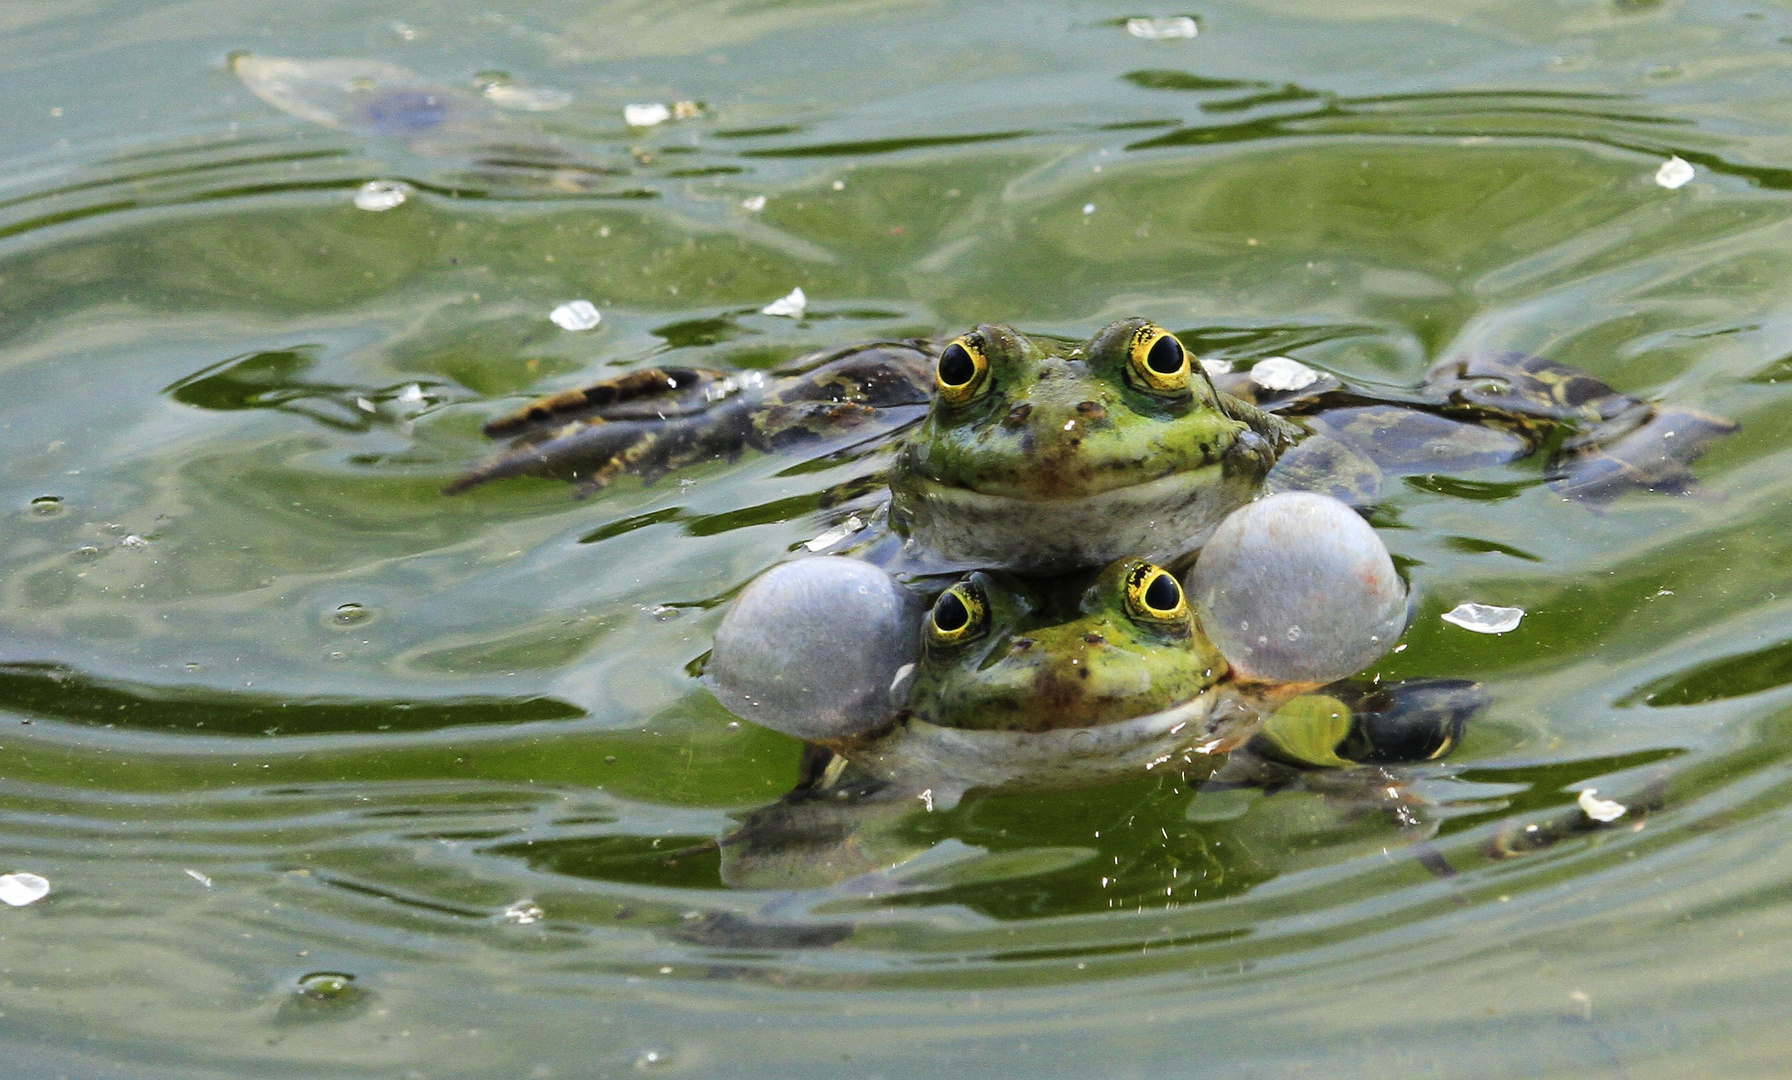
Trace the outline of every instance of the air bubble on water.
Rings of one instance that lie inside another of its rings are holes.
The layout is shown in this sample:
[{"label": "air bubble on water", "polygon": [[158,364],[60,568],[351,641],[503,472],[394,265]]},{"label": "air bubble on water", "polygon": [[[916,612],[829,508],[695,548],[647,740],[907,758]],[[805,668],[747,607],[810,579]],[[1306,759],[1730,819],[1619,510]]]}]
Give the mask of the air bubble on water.
[{"label": "air bubble on water", "polygon": [[1488,634],[1502,634],[1517,628],[1525,614],[1524,609],[1517,607],[1505,607],[1468,602],[1458,605],[1450,611],[1442,614],[1441,618],[1446,622],[1477,633]]},{"label": "air bubble on water", "polygon": [[1096,204],[1092,203],[1086,203],[1082,205],[1081,211],[1084,216],[1088,216],[1094,214],[1096,210]]},{"label": "air bubble on water", "polygon": [[1320,376],[1316,370],[1289,357],[1277,356],[1258,361],[1252,368],[1250,374],[1251,380],[1262,388],[1273,391],[1296,391],[1306,388],[1319,380]]},{"label": "air bubble on water", "polygon": [[637,1068],[644,1069],[656,1068],[669,1063],[669,1056],[663,1051],[656,1049],[649,1049],[642,1052],[637,1058],[635,1064]]},{"label": "air bubble on water", "polygon": [[806,309],[807,299],[802,287],[796,287],[788,294],[761,309],[763,315],[802,318]]},{"label": "air bubble on water", "polygon": [[663,103],[625,104],[623,112],[625,123],[632,127],[652,127],[671,119],[673,114],[672,109]]},{"label": "air bubble on water", "polygon": [[1690,182],[1695,176],[1694,166],[1676,155],[1671,157],[1660,166],[1654,176],[1655,183],[1667,190],[1675,190]]},{"label": "air bubble on water", "polygon": [[549,314],[550,320],[563,329],[570,331],[584,331],[592,329],[600,324],[602,316],[593,303],[584,299],[578,299],[558,305]]},{"label": "air bubble on water", "polygon": [[399,394],[396,400],[405,404],[421,404],[427,402],[428,398],[420,384],[414,383],[407,385]]},{"label": "air bubble on water", "polygon": [[1173,16],[1160,18],[1136,17],[1126,19],[1126,30],[1134,37],[1146,40],[1171,40],[1195,38],[1198,34],[1198,24],[1194,18],[1187,16]]},{"label": "air bubble on water", "polygon": [[361,185],[356,191],[353,202],[357,209],[370,212],[382,212],[394,209],[404,204],[408,199],[412,189],[404,182],[385,180],[370,180]]},{"label": "air bubble on water", "polygon": [[336,624],[345,626],[357,624],[364,621],[371,615],[371,611],[362,604],[351,602],[339,605],[332,613],[332,619]]},{"label": "air bubble on water", "polygon": [[19,907],[27,906],[47,896],[51,890],[49,881],[40,875],[22,871],[0,874],[0,901],[10,906]]},{"label": "air bubble on water", "polygon": [[531,900],[524,899],[512,904],[505,908],[503,913],[505,920],[514,925],[530,925],[541,921],[545,914],[542,908]]},{"label": "air bubble on water", "polygon": [[651,609],[651,616],[658,621],[668,621],[678,618],[682,613],[682,609],[672,605],[660,604]]},{"label": "air bubble on water", "polygon": [[75,556],[83,560],[90,561],[98,558],[101,553],[101,548],[93,545],[84,545],[75,550]]},{"label": "air bubble on water", "polygon": [[60,496],[46,495],[33,498],[29,504],[32,512],[36,515],[42,517],[53,517],[62,514],[66,509]]}]

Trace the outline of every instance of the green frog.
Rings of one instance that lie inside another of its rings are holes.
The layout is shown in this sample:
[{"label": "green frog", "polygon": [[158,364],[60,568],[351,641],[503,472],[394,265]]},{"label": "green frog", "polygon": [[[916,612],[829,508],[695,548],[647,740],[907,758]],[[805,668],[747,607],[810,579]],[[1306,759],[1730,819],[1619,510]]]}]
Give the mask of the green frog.
[{"label": "green frog", "polygon": [[920,651],[907,677],[906,709],[889,724],[858,734],[811,741],[804,782],[781,802],[745,815],[742,826],[722,840],[724,878],[740,886],[816,886],[886,867],[927,847],[901,825],[912,814],[952,809],[967,790],[1058,790],[1172,772],[1189,785],[1286,784],[1324,773],[1326,788],[1409,816],[1415,797],[1379,765],[1439,758],[1456,743],[1466,719],[1484,700],[1475,684],[1437,679],[1392,688],[1257,682],[1240,677],[1202,632],[1177,577],[1161,566],[1130,556],[1097,571],[1047,578],[977,571],[940,593],[922,622]]},{"label": "green frog", "polygon": [[1505,355],[1442,363],[1414,390],[1397,392],[1354,385],[1307,369],[1301,385],[1208,369],[1171,333],[1145,319],[1127,319],[1081,342],[989,324],[945,341],[914,340],[876,343],[814,354],[775,374],[657,366],[532,402],[486,425],[486,434],[511,443],[447,487],[452,493],[507,476],[534,475],[570,480],[586,496],[629,474],[649,480],[699,462],[759,451],[825,450],[903,437],[889,479],[888,523],[910,552],[925,553],[949,566],[1050,574],[1103,565],[1125,554],[1171,563],[1197,549],[1224,515],[1265,491],[1319,490],[1361,507],[1378,501],[1385,476],[1444,472],[1514,460],[1552,444],[1551,480],[1569,497],[1600,501],[1632,487],[1677,493],[1692,483],[1686,465],[1735,424],[1684,409],[1660,408],[1620,393],[1584,372],[1542,358]]}]

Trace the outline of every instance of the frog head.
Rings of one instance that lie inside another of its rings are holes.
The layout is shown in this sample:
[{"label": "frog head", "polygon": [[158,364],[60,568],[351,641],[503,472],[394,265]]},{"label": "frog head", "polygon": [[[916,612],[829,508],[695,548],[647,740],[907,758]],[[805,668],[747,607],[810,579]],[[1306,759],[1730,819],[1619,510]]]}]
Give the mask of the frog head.
[{"label": "frog head", "polygon": [[1225,676],[1228,666],[1215,647],[1197,629],[1183,590],[1174,575],[1142,559],[1125,557],[1099,572],[1052,579],[1030,579],[994,572],[975,572],[942,593],[922,623],[922,646],[909,697],[909,713],[937,726],[1027,732],[1090,727],[1155,713],[1193,698]]},{"label": "frog head", "polygon": [[952,560],[1037,574],[1101,565],[1128,552],[1161,562],[1196,548],[1225,514],[1253,497],[1287,433],[1281,423],[1217,391],[1206,373],[1175,336],[1143,318],[1112,323],[1085,343],[1020,333],[1003,325],[983,325],[945,345],[935,362],[935,399],[925,420],[903,447],[892,475],[892,520],[906,536]]}]

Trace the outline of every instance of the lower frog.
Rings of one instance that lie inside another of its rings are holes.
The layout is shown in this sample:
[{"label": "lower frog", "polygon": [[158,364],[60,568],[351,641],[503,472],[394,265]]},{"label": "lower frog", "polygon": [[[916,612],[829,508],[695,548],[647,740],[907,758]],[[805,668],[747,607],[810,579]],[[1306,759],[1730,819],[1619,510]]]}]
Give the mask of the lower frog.
[{"label": "lower frog", "polygon": [[484,431],[510,445],[448,486],[451,493],[509,475],[565,478],[587,495],[628,474],[648,478],[750,449],[775,451],[901,440],[889,477],[888,522],[909,551],[953,566],[999,568],[1041,574],[1098,566],[1127,553],[1169,564],[1197,549],[1225,514],[1265,491],[1317,490],[1363,507],[1379,500],[1385,475],[1444,473],[1508,461],[1553,445],[1548,475],[1571,498],[1603,499],[1629,487],[1682,492],[1692,481],[1686,466],[1733,423],[1684,409],[1663,409],[1618,392],[1584,372],[1541,358],[1509,355],[1440,363],[1417,388],[1401,391],[1354,385],[1278,357],[1299,379],[1209,370],[1174,335],[1145,319],[1127,319],[1078,341],[987,324],[948,340],[889,341],[813,354],[776,373],[656,367],[540,399],[487,424]]},{"label": "lower frog", "polygon": [[[1219,769],[1221,782],[1286,782],[1303,771],[1432,758],[1447,752],[1481,697],[1473,684],[1431,682],[1379,691],[1379,700],[1329,685],[1367,665],[1392,645],[1405,618],[1405,593],[1372,529],[1336,503],[1322,529],[1360,545],[1327,564],[1304,545],[1250,556],[1320,566],[1305,606],[1349,611],[1348,624],[1304,636],[1299,658],[1254,653],[1242,664],[1232,664],[1202,629],[1179,579],[1162,567],[1132,556],[1095,571],[1043,579],[975,571],[941,592],[918,622],[882,570],[851,560],[821,557],[783,565],[753,584],[725,618],[704,678],[731,711],[810,741],[809,774],[791,797],[751,815],[723,842],[724,876],[734,883],[819,884],[870,871],[915,853],[899,824],[912,813],[951,809],[968,790],[1059,790],[1149,776],[1160,770],[1196,787]],[[1378,772],[1359,786],[1369,800],[1405,811],[1412,799],[1401,784]],[[1278,496],[1253,505],[1249,514],[1287,513],[1321,496]]]}]

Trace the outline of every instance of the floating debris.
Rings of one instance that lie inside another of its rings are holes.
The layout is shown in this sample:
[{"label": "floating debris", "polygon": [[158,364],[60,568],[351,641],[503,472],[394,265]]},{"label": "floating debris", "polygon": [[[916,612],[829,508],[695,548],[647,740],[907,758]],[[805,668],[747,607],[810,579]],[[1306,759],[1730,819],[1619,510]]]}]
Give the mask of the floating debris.
[{"label": "floating debris", "polygon": [[1469,602],[1464,602],[1440,616],[1444,621],[1476,633],[1491,634],[1502,634],[1517,628],[1525,614],[1524,609],[1517,607],[1506,607]]},{"label": "floating debris", "polygon": [[1200,363],[1204,371],[1210,376],[1228,374],[1233,371],[1233,363],[1229,360],[1201,359]]},{"label": "floating debris", "polygon": [[401,391],[396,400],[404,404],[422,404],[428,402],[428,397],[419,383],[413,383],[408,385]]},{"label": "floating debris", "polygon": [[549,315],[550,320],[563,329],[570,331],[585,331],[595,328],[601,321],[601,313],[589,300],[579,299],[558,305]]},{"label": "floating debris", "polygon": [[820,552],[832,547],[853,534],[865,528],[864,520],[853,514],[840,524],[805,542],[803,546],[812,552]]},{"label": "floating debris", "polygon": [[652,127],[658,125],[674,117],[672,109],[663,103],[626,104],[623,111],[625,122],[632,127]]},{"label": "floating debris", "polygon": [[353,200],[356,208],[364,211],[375,212],[382,212],[394,209],[404,204],[407,200],[411,191],[410,186],[402,182],[383,180],[371,180],[363,184],[357,191]]},{"label": "floating debris", "polygon": [[213,887],[213,881],[209,876],[198,870],[190,868],[186,868],[185,874],[209,889]]},{"label": "floating debris", "polygon": [[48,895],[51,890],[48,880],[39,875],[27,872],[14,872],[0,875],[0,902],[15,907],[23,907],[39,900]]},{"label": "floating debris", "polygon": [[678,120],[692,119],[701,116],[704,108],[700,102],[685,100],[676,102],[671,106],[672,118]]},{"label": "floating debris", "polygon": [[1087,216],[1092,215],[1096,209],[1096,205],[1093,203],[1085,203],[1082,207],[1082,215]]},{"label": "floating debris", "polygon": [[767,202],[767,197],[762,194],[747,197],[741,201],[740,205],[747,210],[751,212],[758,212],[763,210]]},{"label": "floating debris", "polygon": [[1264,389],[1274,391],[1296,391],[1306,388],[1319,380],[1321,376],[1316,370],[1289,357],[1277,356],[1258,361],[1252,368],[1250,374],[1251,380]]},{"label": "floating debris", "polygon": [[1160,18],[1136,17],[1127,19],[1125,24],[1128,33],[1137,38],[1148,40],[1194,39],[1198,34],[1198,25],[1193,17],[1185,16],[1173,16]]},{"label": "floating debris", "polygon": [[146,538],[137,534],[129,534],[123,538],[120,542],[123,547],[134,550],[142,550],[150,547],[150,541]]},{"label": "floating debris", "polygon": [[806,308],[807,299],[802,287],[796,287],[787,295],[762,308],[761,314],[802,319]]},{"label": "floating debris", "polygon": [[[635,1064],[638,1069],[654,1069],[667,1064],[670,1057],[663,1051],[655,1049],[649,1049],[642,1052],[637,1058]],[[661,974],[668,973],[669,969],[661,968]]]},{"label": "floating debris", "polygon": [[1694,166],[1676,155],[1671,157],[1660,166],[1653,177],[1659,186],[1669,190],[1678,189],[1694,179],[1695,173]]},{"label": "floating debris", "polygon": [[570,105],[574,97],[568,92],[553,89],[521,87],[502,81],[494,81],[483,86],[480,91],[486,99],[503,108],[535,112],[557,110]]},{"label": "floating debris", "polygon": [[1596,789],[1590,788],[1581,791],[1578,796],[1578,804],[1582,812],[1591,820],[1601,823],[1609,823],[1617,820],[1625,815],[1628,809],[1624,804],[1611,800],[1599,798]]},{"label": "floating debris", "polygon": [[530,925],[541,921],[545,915],[543,909],[537,904],[531,900],[521,900],[507,907],[503,913],[505,919],[513,925]]}]

